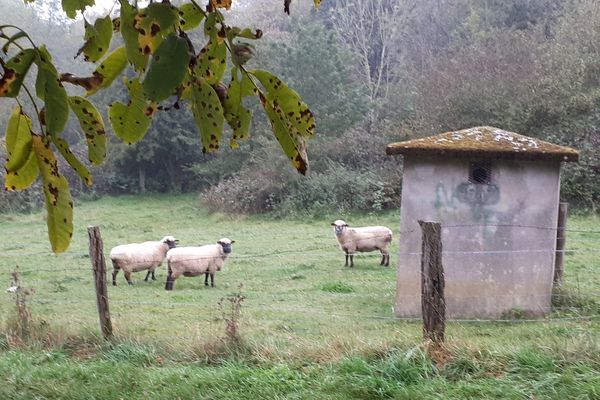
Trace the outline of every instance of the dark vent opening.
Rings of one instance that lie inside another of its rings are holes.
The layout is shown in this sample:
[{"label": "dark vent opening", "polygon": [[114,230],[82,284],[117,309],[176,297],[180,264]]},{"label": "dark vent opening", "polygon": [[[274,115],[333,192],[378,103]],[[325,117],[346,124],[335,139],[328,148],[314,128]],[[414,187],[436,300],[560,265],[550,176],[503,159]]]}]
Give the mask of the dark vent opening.
[{"label": "dark vent opening", "polygon": [[491,184],[491,166],[486,163],[471,163],[469,173],[469,182],[477,184]]}]

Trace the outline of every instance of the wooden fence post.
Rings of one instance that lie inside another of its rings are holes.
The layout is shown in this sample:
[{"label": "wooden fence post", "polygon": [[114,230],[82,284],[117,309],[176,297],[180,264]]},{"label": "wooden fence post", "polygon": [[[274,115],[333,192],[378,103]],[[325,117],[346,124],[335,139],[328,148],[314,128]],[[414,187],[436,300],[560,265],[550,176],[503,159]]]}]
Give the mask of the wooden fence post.
[{"label": "wooden fence post", "polygon": [[107,291],[106,266],[103,251],[103,242],[100,233],[99,227],[95,226],[88,226],[89,246],[89,254],[91,261],[96,293],[98,311],[99,315],[100,327],[102,334],[105,339],[111,339],[113,335],[112,324],[110,317]]},{"label": "wooden fence post", "polygon": [[426,222],[419,220],[418,222],[422,230],[421,283],[421,295],[423,326],[423,337],[427,340],[431,340],[436,343],[440,343],[444,342],[445,327],[445,306],[444,289],[445,283],[442,262],[441,224],[434,222]]},{"label": "wooden fence post", "polygon": [[568,207],[568,203],[564,202],[559,203],[558,218],[556,236],[556,248],[554,270],[554,277],[553,279],[554,285],[561,285],[563,281],[564,263],[564,253],[566,241],[566,224]]}]

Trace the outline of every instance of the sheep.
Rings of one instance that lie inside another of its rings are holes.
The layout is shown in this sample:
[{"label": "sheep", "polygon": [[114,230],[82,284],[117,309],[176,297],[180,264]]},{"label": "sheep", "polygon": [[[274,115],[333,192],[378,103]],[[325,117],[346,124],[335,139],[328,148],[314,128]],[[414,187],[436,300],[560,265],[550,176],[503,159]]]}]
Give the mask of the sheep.
[{"label": "sheep", "polygon": [[165,286],[165,290],[173,290],[174,281],[181,276],[191,277],[205,274],[205,286],[208,286],[208,278],[211,277],[211,287],[215,287],[214,280],[214,276],[216,272],[221,270],[226,259],[232,250],[231,245],[236,242],[227,238],[222,238],[215,244],[192,247],[181,247],[169,250],[167,254],[168,273]]},{"label": "sheep", "polygon": [[345,252],[346,258],[345,266],[347,267],[350,259],[350,267],[354,266],[353,261],[354,251],[364,252],[368,252],[376,250],[380,251],[382,255],[381,265],[389,266],[389,251],[392,240],[392,232],[389,228],[382,226],[372,226],[356,228],[351,228],[342,220],[336,220],[331,224],[334,228],[334,232],[341,249]]},{"label": "sheep", "polygon": [[156,280],[154,272],[157,267],[161,265],[165,258],[168,250],[176,247],[178,240],[172,236],[166,236],[159,241],[148,241],[140,243],[135,243],[119,245],[111,249],[110,256],[113,266],[112,278],[114,286],[117,286],[116,277],[120,269],[123,269],[125,277],[129,285],[133,284],[131,280],[131,273],[146,270],[149,270],[144,280],[147,282],[150,275],[152,276],[152,280]]}]

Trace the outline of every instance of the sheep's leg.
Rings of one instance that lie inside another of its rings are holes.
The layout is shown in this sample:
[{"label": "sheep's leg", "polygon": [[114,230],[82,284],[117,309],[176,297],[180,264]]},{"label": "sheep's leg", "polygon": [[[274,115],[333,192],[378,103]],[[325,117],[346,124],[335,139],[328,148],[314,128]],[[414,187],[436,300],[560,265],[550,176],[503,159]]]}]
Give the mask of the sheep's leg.
[{"label": "sheep's leg", "polygon": [[354,266],[353,259],[354,255],[352,254],[350,254],[350,268],[353,268]]},{"label": "sheep's leg", "polygon": [[205,274],[205,283],[204,281],[205,286],[206,286],[210,285],[208,284],[209,274],[207,271]]},{"label": "sheep's leg", "polygon": [[151,273],[152,273],[153,275],[153,271],[151,272],[150,269],[147,273],[146,277],[145,277],[144,281],[147,282],[149,277],[150,277]]},{"label": "sheep's leg", "polygon": [[131,272],[129,271],[125,271],[124,269],[124,274],[127,281],[129,285],[133,285],[133,283],[131,279]]},{"label": "sheep's leg", "polygon": [[155,270],[152,270],[151,277],[152,275],[152,280],[155,281],[156,279],[155,274]]},{"label": "sheep's leg", "polygon": [[345,265],[343,266],[348,267],[349,263],[348,265],[349,257],[349,255],[346,251],[345,256]]},{"label": "sheep's leg", "polygon": [[385,266],[388,267],[389,267],[390,257],[389,253],[385,255],[386,259]]},{"label": "sheep's leg", "polygon": [[215,287],[214,280],[214,275],[215,275],[214,273],[210,273],[211,283],[211,287]]},{"label": "sheep's leg", "polygon": [[381,253],[382,257],[380,264],[382,267],[385,263],[386,257],[386,254],[385,253]]},{"label": "sheep's leg", "polygon": [[117,286],[116,279],[116,277],[119,271],[119,268],[115,266],[114,266],[112,274],[112,282],[113,286]]},{"label": "sheep's leg", "polygon": [[172,276],[172,271],[170,265],[168,268],[168,272],[165,286],[165,290],[173,290],[174,282],[174,280]]}]

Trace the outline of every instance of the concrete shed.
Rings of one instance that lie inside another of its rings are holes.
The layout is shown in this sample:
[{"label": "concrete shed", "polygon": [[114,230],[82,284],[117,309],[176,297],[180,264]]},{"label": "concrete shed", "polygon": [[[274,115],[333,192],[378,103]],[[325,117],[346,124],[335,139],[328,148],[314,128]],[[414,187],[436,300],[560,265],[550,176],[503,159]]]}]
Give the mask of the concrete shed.
[{"label": "concrete shed", "polygon": [[417,220],[437,221],[442,224],[443,253],[442,258],[445,274],[445,292],[447,316],[457,318],[496,318],[517,310],[533,315],[542,315],[550,311],[553,279],[560,184],[560,167],[562,161],[578,161],[578,154],[576,150],[492,127],[485,126],[444,133],[430,137],[389,144],[386,150],[388,155],[404,155],[400,230],[400,250],[397,273],[397,289],[394,309],[397,316],[417,316],[421,314],[421,286],[420,270],[421,232]]}]

